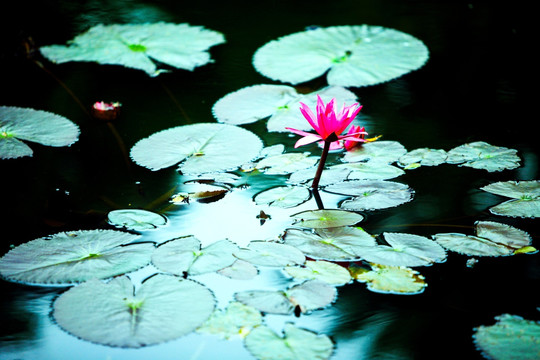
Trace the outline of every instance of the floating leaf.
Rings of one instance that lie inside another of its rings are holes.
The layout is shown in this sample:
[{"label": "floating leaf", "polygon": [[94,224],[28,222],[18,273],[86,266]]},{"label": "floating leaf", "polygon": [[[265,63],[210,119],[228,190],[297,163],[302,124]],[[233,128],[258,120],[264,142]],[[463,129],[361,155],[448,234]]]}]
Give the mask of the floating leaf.
[{"label": "floating leaf", "polygon": [[482,190],[502,196],[508,197],[514,199],[502,203],[489,209],[491,213],[498,215],[517,217],[522,217],[531,218],[540,217],[540,181],[522,181],[518,182],[514,181],[508,181],[506,182],[499,182],[490,184],[481,188]]},{"label": "floating leaf", "polygon": [[293,267],[289,266],[284,269],[288,274],[296,279],[305,280],[318,280],[333,285],[343,285],[347,283],[351,280],[351,275],[347,269],[337,264],[326,261],[306,261],[305,267],[299,267],[297,266]]},{"label": "floating leaf", "polygon": [[504,314],[496,317],[495,316],[496,324],[489,326],[482,325],[475,329],[473,337],[476,345],[487,357],[497,360],[511,360],[534,359],[540,358],[540,322],[528,320],[516,315]]},{"label": "floating leaf", "polygon": [[412,36],[396,30],[375,26],[362,25],[360,26],[337,26],[317,29],[291,34],[269,42],[257,50],[254,55],[253,62],[255,69],[263,75],[275,80],[296,84],[314,79],[328,72],[327,81],[329,85],[354,86],[366,86],[385,82],[403,75],[422,66],[428,60],[428,50],[422,42]]},{"label": "floating leaf", "polygon": [[427,285],[423,276],[416,271],[406,267],[400,266],[388,266],[375,264],[371,264],[372,270],[359,273],[356,277],[356,280],[360,282],[367,283],[368,290],[375,292],[389,294],[405,294],[409,295],[422,293]]},{"label": "floating leaf", "polygon": [[332,166],[331,169],[345,169],[349,170],[348,180],[363,179],[386,180],[398,177],[405,173],[403,170],[395,166],[384,163],[382,162],[371,161],[363,163],[365,162],[341,164]]},{"label": "floating leaf", "polygon": [[463,145],[462,145],[448,151],[447,162],[453,164],[460,164],[460,166],[465,166],[490,171],[488,172],[501,171],[507,169],[513,169],[518,168],[520,159],[517,155],[517,150],[501,147],[494,146],[484,142],[475,142]]},{"label": "floating leaf", "polygon": [[293,246],[301,251],[309,257],[334,261],[352,261],[359,260],[360,249],[367,247],[372,247],[376,245],[375,239],[366,232],[359,228],[349,227],[337,227],[325,229],[317,229],[314,231],[307,231],[295,229],[288,229],[285,234],[283,243]]},{"label": "floating leaf", "polygon": [[108,213],[108,219],[109,223],[117,227],[131,230],[140,231],[155,229],[166,224],[167,222],[167,218],[159,214],[150,211],[138,209],[122,209],[120,210],[115,210]]},{"label": "floating leaf", "polygon": [[429,266],[436,262],[444,262],[446,259],[446,253],[442,246],[434,241],[425,237],[411,234],[393,233],[385,232],[383,235],[385,240],[389,245],[381,245],[359,248],[358,253],[364,259],[372,263],[390,266],[405,266],[409,267],[424,266]]},{"label": "floating leaf", "polygon": [[353,196],[353,198],[342,202],[339,207],[346,210],[358,211],[382,209],[397,206],[412,200],[414,191],[406,185],[401,183],[381,180],[352,180],[326,186],[323,190],[327,192]]},{"label": "floating leaf", "polygon": [[224,311],[220,310],[216,310],[206,322],[202,326],[197,329],[197,332],[218,335],[221,337],[228,339],[237,336],[245,337],[251,330],[254,327],[262,324],[262,316],[260,312],[254,308],[238,302],[231,302]]},{"label": "floating leaf", "polygon": [[214,185],[215,181],[214,179],[206,181],[200,179],[198,180],[190,181],[183,184],[181,188],[183,191],[172,196],[170,202],[178,205],[181,204],[187,204],[191,201],[196,201],[204,203],[210,203],[222,199],[229,190],[228,187]]},{"label": "floating leaf", "polygon": [[167,70],[158,69],[154,60],[172,67],[181,69],[192,70],[196,67],[204,65],[211,61],[208,49],[212,46],[220,44],[225,42],[224,36],[218,32],[206,29],[200,26],[191,26],[187,24],[176,24],[160,22],[151,24],[130,24],[98,25],[79,35],[69,42],[69,46],[58,45],[44,46],[40,48],[41,53],[50,60],[56,63],[63,63],[73,61],[89,61],[101,64],[119,65],[144,71],[151,76],[156,76]]},{"label": "floating leaf", "polygon": [[268,157],[261,160],[256,164],[256,168],[262,171],[266,174],[273,175],[279,174],[284,175],[300,170],[313,167],[318,162],[319,158],[314,156],[309,156],[309,153],[287,153]]},{"label": "floating leaf", "polygon": [[408,152],[400,157],[398,161],[399,165],[407,169],[411,168],[415,168],[419,166],[437,166],[445,162],[447,158],[447,152],[441,149],[420,148]]},{"label": "floating leaf", "polygon": [[234,299],[246,305],[251,306],[265,313],[278,314],[291,314],[297,305],[303,313],[325,307],[334,301],[337,295],[336,288],[323,282],[314,280],[309,280],[301,284],[296,285],[285,291],[272,291],[260,290],[237,292]]},{"label": "floating leaf", "polygon": [[515,251],[531,244],[532,240],[526,232],[508,225],[500,223],[487,221],[480,221],[476,223],[476,236],[472,236],[458,233],[441,233],[432,236],[436,242],[447,249],[463,254],[473,256],[505,256],[512,255]]},{"label": "floating leaf", "polygon": [[258,270],[255,266],[248,262],[243,260],[236,260],[233,264],[229,266],[218,271],[218,273],[224,276],[228,277],[232,279],[243,280],[248,280],[254,278],[258,274]]},{"label": "floating leaf", "polygon": [[172,276],[158,274],[146,280],[135,292],[132,282],[125,276],[114,279],[107,283],[96,280],[91,280],[72,288],[60,296],[54,303],[53,316],[58,325],[70,333],[85,340],[111,346],[136,348],[168,341],[190,333],[203,323],[213,312],[215,305],[214,295],[205,287],[198,283]]},{"label": "floating leaf", "polygon": [[234,256],[242,260],[247,261],[255,265],[270,266],[276,266],[280,267],[290,265],[303,264],[305,261],[305,257],[303,253],[294,247],[284,244],[261,241],[253,241],[248,244],[247,248],[240,249],[234,253]]},{"label": "floating leaf", "polygon": [[399,160],[400,157],[407,153],[405,147],[398,142],[394,141],[374,141],[376,142],[366,143],[361,146],[354,148],[346,153],[343,158],[343,161],[348,162],[359,162],[366,161],[390,164]]},{"label": "floating leaf", "polygon": [[169,167],[179,163],[179,170],[184,174],[197,174],[233,170],[256,157],[262,148],[262,142],[256,135],[245,129],[231,125],[208,123],[200,123],[172,128],[158,132],[136,143],[131,150],[131,157],[138,164],[152,170],[157,170]]},{"label": "floating leaf", "polygon": [[155,245],[148,243],[129,244],[140,238],[138,235],[112,230],[81,230],[70,232],[58,233],[47,237],[36,239],[18,246],[11,250],[0,259],[0,274],[9,280],[33,284],[61,284],[66,285],[83,281],[94,278],[103,279],[133,271],[138,269],[148,264]]},{"label": "floating leaf", "polygon": [[[322,172],[319,184],[320,186],[324,186],[346,180],[351,170],[346,168],[329,167]],[[297,171],[291,174],[287,182],[295,184],[303,184],[308,182],[312,180],[315,176],[317,168],[313,168],[305,169]]]},{"label": "floating leaf", "polygon": [[20,140],[24,140],[55,147],[68,146],[77,141],[80,133],[78,126],[69,120],[59,115],[44,111],[27,108],[0,106],[0,159],[10,159],[28,156],[32,156],[33,153],[30,147]]},{"label": "floating leaf", "polygon": [[353,212],[335,209],[307,210],[290,216],[295,220],[295,224],[301,226],[311,228],[327,228],[353,225],[363,220],[363,216]]},{"label": "floating leaf", "polygon": [[279,186],[266,190],[255,195],[254,200],[257,205],[263,204],[283,208],[288,208],[295,207],[303,203],[309,199],[311,195],[309,189],[299,186]]},{"label": "floating leaf", "polygon": [[152,256],[152,263],[159,269],[166,272],[177,275],[182,275],[185,273],[192,275],[197,275],[217,271],[233,264],[236,259],[232,254],[239,249],[235,244],[227,240],[223,240],[215,242],[201,249],[201,245],[198,239],[192,236],[172,240],[160,245],[154,252]]}]

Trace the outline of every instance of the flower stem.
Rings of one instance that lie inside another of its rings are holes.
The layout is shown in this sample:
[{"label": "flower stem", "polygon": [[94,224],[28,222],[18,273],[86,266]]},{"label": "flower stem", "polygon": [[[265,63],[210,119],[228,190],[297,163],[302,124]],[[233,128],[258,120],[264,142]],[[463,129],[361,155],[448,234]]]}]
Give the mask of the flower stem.
[{"label": "flower stem", "polygon": [[326,139],[324,143],[324,147],[321,156],[315,177],[314,176],[313,182],[311,188],[315,190],[318,190],[318,186],[322,172],[324,168],[327,156],[329,151],[330,145],[332,141],[330,139]]}]

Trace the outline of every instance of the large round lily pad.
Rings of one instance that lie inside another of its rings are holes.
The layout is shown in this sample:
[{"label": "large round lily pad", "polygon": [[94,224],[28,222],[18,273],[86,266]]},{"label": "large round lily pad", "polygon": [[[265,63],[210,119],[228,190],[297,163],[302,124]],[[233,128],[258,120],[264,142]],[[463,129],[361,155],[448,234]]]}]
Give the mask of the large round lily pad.
[{"label": "large round lily pad", "polygon": [[185,174],[198,174],[233,170],[257,157],[262,148],[262,142],[256,135],[249,131],[233,125],[208,123],[197,124],[181,126],[160,131],[136,143],[131,150],[131,157],[138,164],[152,170],[160,170],[180,163],[179,170]]},{"label": "large round lily pad", "polygon": [[96,280],[91,280],[73,288],[64,293],[55,301],[53,316],[58,325],[70,333],[85,340],[111,346],[136,348],[168,341],[190,333],[207,320],[214,310],[215,300],[212,292],[202,285],[193,281],[167,275],[158,274],[146,280],[135,292],[132,282],[125,276],[114,279],[107,283]]}]

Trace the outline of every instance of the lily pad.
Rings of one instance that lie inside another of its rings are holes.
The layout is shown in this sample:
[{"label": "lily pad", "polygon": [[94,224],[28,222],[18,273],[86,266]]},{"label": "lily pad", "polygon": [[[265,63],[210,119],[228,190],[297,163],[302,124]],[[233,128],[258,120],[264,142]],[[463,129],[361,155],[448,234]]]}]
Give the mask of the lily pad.
[{"label": "lily pad", "polygon": [[60,63],[75,61],[85,61],[96,62],[100,64],[119,65],[144,71],[151,76],[156,76],[167,70],[157,68],[156,61],[176,68],[190,70],[206,64],[211,61],[208,48],[225,42],[224,36],[218,32],[206,29],[200,26],[191,26],[187,24],[176,24],[159,22],[151,24],[131,24],[97,25],[70,41],[68,46],[58,45],[44,46],[40,48],[41,54],[53,62]]},{"label": "lily pad", "polygon": [[246,347],[251,354],[259,360],[272,360],[276,359],[299,360],[325,360],[331,357],[333,350],[333,345],[331,340],[325,335],[319,335],[307,330],[298,328],[291,324],[287,323],[284,328],[284,333],[283,337],[277,334],[272,330],[265,326],[258,326],[247,336],[244,342]]},{"label": "lily pad", "polygon": [[309,189],[301,186],[279,186],[264,191],[254,196],[255,203],[259,205],[263,204],[276,207],[287,208],[295,207],[303,203],[309,199],[311,195]]},{"label": "lily pad", "polygon": [[371,179],[378,180],[386,180],[398,177],[404,174],[405,171],[395,166],[381,162],[371,161],[366,162],[362,162],[342,164],[335,165],[329,168],[332,169],[345,169],[349,170],[348,180],[367,180]]},{"label": "lily pad", "polygon": [[303,264],[305,261],[305,257],[303,253],[294,247],[285,244],[261,241],[251,241],[246,248],[240,249],[234,253],[237,258],[246,261],[255,265],[270,266],[276,266],[280,267],[290,265]]},{"label": "lily pad", "polygon": [[372,263],[390,266],[405,266],[409,267],[424,266],[429,266],[436,262],[444,262],[446,259],[446,253],[443,247],[436,242],[423,236],[401,233],[391,233],[385,232],[383,236],[385,240],[389,245],[378,245],[371,247],[358,248],[359,255],[364,259]]},{"label": "lily pad", "polygon": [[108,219],[109,223],[117,227],[131,230],[140,231],[156,229],[157,227],[165,225],[167,222],[167,218],[159,214],[150,211],[139,209],[123,209],[119,210],[115,210],[108,213]]},{"label": "lily pad", "polygon": [[477,169],[483,169],[492,172],[510,169],[514,169],[520,166],[520,159],[517,155],[517,150],[501,147],[491,145],[485,142],[475,142],[463,145],[462,145],[448,151],[447,162],[453,164],[460,164],[460,166],[465,166]]},{"label": "lily pad", "polygon": [[476,223],[476,236],[467,235],[458,233],[441,233],[432,236],[437,243],[449,250],[471,256],[506,256],[511,255],[518,250],[530,245],[532,242],[530,235],[523,231],[506,224],[487,221],[480,221]]},{"label": "lily pad", "polygon": [[366,143],[359,147],[356,147],[351,150],[346,152],[343,158],[343,161],[348,162],[364,162],[366,161],[390,164],[399,160],[401,156],[405,155],[407,151],[403,145],[395,141],[374,141],[376,142]]},{"label": "lily pad", "polygon": [[447,154],[445,150],[440,149],[421,148],[410,151],[402,156],[398,159],[398,164],[404,168],[409,169],[416,168],[420,166],[437,166],[445,162],[447,158]]},{"label": "lily pad", "polygon": [[514,217],[535,218],[540,217],[540,181],[508,181],[506,182],[499,182],[490,184],[481,188],[482,190],[502,196],[512,198],[512,199],[489,209],[491,213],[498,215]]},{"label": "lily pad", "polygon": [[179,170],[184,174],[198,174],[233,170],[245,163],[257,157],[262,147],[262,142],[256,135],[249,131],[232,125],[208,123],[200,123],[172,128],[158,132],[136,143],[131,150],[131,157],[137,164],[155,171],[175,165],[180,163]]},{"label": "lily pad", "polygon": [[33,284],[49,284],[68,285],[95,278],[100,279],[108,278],[136,270],[150,263],[150,256],[155,247],[150,243],[131,243],[138,240],[140,236],[124,232],[112,230],[81,230],[77,231],[58,233],[47,237],[36,239],[18,246],[11,250],[0,259],[0,274],[8,280]]},{"label": "lily pad", "polygon": [[363,216],[359,214],[349,211],[333,209],[321,210],[309,210],[291,215],[292,218],[295,219],[295,225],[311,228],[326,228],[346,226],[354,225],[363,220]]},{"label": "lily pad", "polygon": [[204,324],[196,330],[200,333],[213,334],[228,339],[239,336],[244,337],[249,334],[252,328],[262,324],[262,316],[260,312],[254,308],[238,302],[231,302],[225,310],[216,310]]},{"label": "lily pad", "polygon": [[536,359],[540,357],[540,322],[528,320],[516,315],[504,314],[499,316],[495,317],[496,323],[490,326],[483,325],[476,328],[473,337],[476,345],[485,355],[491,359],[500,360],[509,360]]},{"label": "lily pad", "polygon": [[309,153],[285,153],[283,154],[267,157],[259,161],[256,165],[256,169],[270,175],[285,175],[304,169],[311,168],[318,162],[319,158],[314,156],[309,156]]},{"label": "lily pad", "polygon": [[177,275],[182,275],[186,273],[190,275],[196,275],[218,271],[234,263],[236,259],[232,254],[239,249],[235,244],[227,240],[218,241],[207,246],[201,249],[201,245],[199,240],[192,236],[172,240],[160,245],[154,252],[152,256],[152,263],[159,269],[166,272]]},{"label": "lily pad", "polygon": [[[346,180],[351,170],[344,167],[344,168],[329,167],[322,172],[319,184],[320,186],[324,186]],[[292,173],[287,181],[288,183],[297,184],[304,184],[308,182],[312,181],[315,176],[317,169],[314,167],[306,169],[300,170]]]},{"label": "lily pad", "polygon": [[296,229],[288,229],[285,234],[284,239],[284,243],[295,247],[311,258],[333,261],[353,261],[361,259],[359,254],[362,248],[375,246],[376,242],[374,238],[362,229],[353,227],[336,227],[325,229],[316,229],[313,231],[308,231]]},{"label": "lily pad", "polygon": [[306,261],[305,267],[291,266],[283,268],[288,274],[296,279],[303,280],[318,280],[335,286],[339,285],[343,285],[347,283],[351,280],[351,275],[347,269],[337,264],[326,261]]},{"label": "lily pad", "polygon": [[252,264],[246,261],[237,259],[234,263],[229,266],[218,271],[218,273],[224,276],[228,277],[232,279],[243,280],[248,280],[254,278],[258,273],[257,268]]},{"label": "lily pad", "polygon": [[21,140],[29,141],[48,146],[59,147],[68,146],[77,141],[80,133],[78,126],[66,118],[59,115],[44,111],[27,108],[0,106],[0,159],[10,159],[33,155],[33,150]]},{"label": "lily pad", "polygon": [[269,42],[257,50],[253,58],[253,63],[256,70],[271,79],[296,84],[308,81],[318,77],[328,72],[327,81],[329,85],[352,86],[365,86],[377,84],[396,78],[421,67],[428,60],[428,50],[422,42],[412,36],[396,30],[375,26],[361,25],[359,26],[337,26],[317,29],[291,34]]},{"label": "lily pad", "polygon": [[371,264],[372,270],[366,270],[357,274],[355,278],[358,282],[367,283],[368,290],[379,293],[390,294],[404,294],[409,295],[422,293],[427,285],[424,277],[414,270],[403,266],[388,266],[375,264]]},{"label": "lily pad", "polygon": [[135,292],[132,282],[125,276],[116,278],[107,283],[94,279],[72,288],[60,296],[54,303],[53,317],[60,327],[72,334],[85,340],[109,346],[136,348],[172,340],[192,332],[205,321],[214,312],[215,302],[213,294],[205,287],[198,283],[172,276],[158,274],[146,280]]}]

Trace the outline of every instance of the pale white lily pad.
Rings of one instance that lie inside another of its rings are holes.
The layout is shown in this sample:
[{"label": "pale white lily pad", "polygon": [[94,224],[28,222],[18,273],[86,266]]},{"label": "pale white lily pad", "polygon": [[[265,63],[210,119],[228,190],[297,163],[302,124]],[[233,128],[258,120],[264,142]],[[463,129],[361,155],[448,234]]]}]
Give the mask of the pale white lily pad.
[{"label": "pale white lily pad", "polygon": [[335,287],[323,282],[315,280],[309,280],[301,284],[296,285],[285,291],[278,291],[256,290],[239,292],[235,294],[235,299],[240,302],[246,305],[251,306],[265,313],[278,314],[291,314],[298,305],[299,309],[303,313],[323,308],[329,305],[336,299],[337,291]]},{"label": "pale white lily pad", "polygon": [[463,145],[462,145],[448,151],[447,163],[457,164],[478,169],[483,169],[492,172],[510,169],[514,169],[520,166],[520,159],[517,154],[517,150],[504,147],[493,146],[485,142],[475,142]]},{"label": "pale white lily pad", "polygon": [[530,245],[532,242],[531,236],[524,231],[505,224],[487,221],[480,221],[476,223],[476,236],[467,235],[458,233],[442,233],[433,235],[434,240],[445,248],[452,251],[471,256],[506,256],[514,254],[515,251]]},{"label": "pale white lily pad", "polygon": [[255,265],[270,266],[276,266],[280,267],[290,265],[303,264],[305,261],[305,257],[303,253],[294,247],[285,244],[261,241],[251,241],[247,247],[234,251],[234,255],[239,259],[246,261]]},{"label": "pale white lily pad", "polygon": [[215,300],[210,290],[198,283],[172,276],[158,274],[143,282],[135,292],[132,282],[126,276],[115,278],[106,284],[94,279],[72,288],[60,296],[54,303],[53,317],[59,326],[68,332],[85,340],[109,346],[136,348],[172,340],[192,332],[205,321],[214,312]]},{"label": "pale white lily pad", "polygon": [[386,180],[398,177],[404,174],[405,171],[395,166],[383,162],[371,161],[366,162],[362,162],[342,164],[335,165],[329,168],[332,169],[345,169],[349,170],[348,180],[367,180],[371,179],[376,180]]},{"label": "pale white lily pad", "polygon": [[281,208],[288,208],[295,207],[303,203],[309,199],[311,195],[310,191],[306,187],[300,186],[279,186],[264,191],[257,194],[254,198],[255,203],[259,205],[263,204]]},{"label": "pale white lily pad", "polygon": [[399,165],[406,169],[416,168],[420,166],[437,166],[445,162],[447,158],[447,154],[445,150],[440,149],[420,148],[411,151],[401,156],[398,160]]},{"label": "pale white lily pad", "polygon": [[243,280],[248,280],[254,278],[258,273],[257,268],[252,264],[246,261],[238,259],[234,263],[229,266],[218,271],[218,273],[224,276],[228,277],[232,279]]},{"label": "pale white lily pad", "polygon": [[309,153],[285,153],[283,154],[267,157],[259,161],[256,165],[256,169],[270,175],[284,175],[292,173],[296,171],[313,167],[318,162],[319,158],[315,156],[309,156]]},{"label": "pale white lily pad", "polygon": [[284,239],[284,243],[295,247],[311,258],[333,261],[354,261],[360,259],[360,250],[366,247],[374,247],[376,243],[375,239],[369,234],[360,228],[350,227],[334,227],[325,229],[321,228],[310,231],[295,229],[288,229],[285,234]]},{"label": "pale white lily pad", "polygon": [[0,106],[0,159],[10,159],[33,155],[33,150],[21,140],[29,141],[48,146],[59,147],[68,146],[77,141],[80,133],[78,126],[66,118],[46,111],[15,107]]},{"label": "pale white lily pad", "polygon": [[263,320],[260,312],[254,308],[234,301],[228,304],[225,310],[216,309],[214,312],[206,322],[196,330],[198,333],[211,334],[217,335],[223,338],[228,339],[240,336],[240,337],[244,337],[248,335],[252,328],[256,326],[261,325]]},{"label": "pale white lily pad", "polygon": [[376,264],[371,264],[372,271],[366,270],[358,273],[355,277],[358,282],[367,283],[368,290],[375,292],[387,294],[402,294],[409,295],[422,293],[427,285],[424,280],[426,279],[418,272],[409,268],[401,266],[388,266]]},{"label": "pale white lily pad", "polygon": [[386,141],[381,140],[373,142],[361,145],[363,146],[356,147],[351,150],[346,152],[343,158],[343,161],[348,162],[364,162],[366,161],[390,164],[399,160],[399,158],[407,153],[406,148],[397,141]]},{"label": "pale white lily pad", "polygon": [[312,261],[310,260],[305,262],[305,267],[293,266],[295,267],[289,266],[283,269],[291,276],[296,279],[303,280],[318,280],[335,286],[347,284],[351,279],[351,275],[347,269],[335,263],[326,261]]},{"label": "pale white lily pad", "polygon": [[443,247],[436,242],[428,238],[417,235],[401,233],[392,233],[384,232],[383,236],[385,240],[389,245],[378,245],[371,247],[358,248],[358,254],[364,259],[372,263],[390,266],[404,266],[408,267],[427,266],[437,262],[444,262],[446,259],[446,253]]},{"label": "pale white lily pad", "polygon": [[507,181],[505,182],[499,182],[490,184],[481,188],[482,190],[513,199],[490,208],[491,213],[498,215],[514,217],[535,218],[540,217],[540,181]]},{"label": "pale white lily pad", "polygon": [[161,215],[147,210],[137,209],[121,209],[119,210],[114,210],[108,213],[108,219],[109,223],[117,227],[131,230],[140,231],[155,229],[166,224],[167,222],[167,218]]},{"label": "pale white lily pad", "polygon": [[187,24],[176,24],[159,22],[151,24],[130,24],[98,25],[91,28],[86,32],[77,36],[69,42],[68,46],[58,45],[44,46],[40,48],[41,53],[52,62],[59,63],[74,61],[89,61],[101,64],[118,65],[145,71],[149,76],[156,76],[167,70],[157,68],[155,60],[175,68],[190,70],[206,64],[211,61],[208,48],[225,42],[224,36],[218,32],[206,29],[200,26],[191,26]]},{"label": "pale white lily pad", "polygon": [[201,123],[170,128],[156,133],[137,142],[131,149],[131,157],[137,164],[155,171],[175,165],[179,163],[179,170],[184,174],[199,174],[233,170],[257,157],[262,147],[262,142],[256,135],[249,131],[232,125],[209,123]]},{"label": "pale white lily pad", "polygon": [[494,317],[497,322],[493,325],[482,325],[475,329],[473,337],[476,345],[483,353],[486,358],[498,360],[511,360],[534,359],[540,358],[540,322],[528,320],[516,315],[504,314]]},{"label": "pale white lily pad", "polygon": [[[346,180],[351,170],[344,167],[343,168],[329,167],[322,172],[319,183],[320,186],[324,186]],[[317,169],[314,167],[310,168],[297,171],[291,174],[287,182],[294,184],[304,184],[310,181],[312,181],[315,176]]]},{"label": "pale white lily pad", "polygon": [[307,210],[290,216],[295,220],[295,225],[311,228],[326,228],[346,226],[354,225],[363,220],[363,216],[359,214],[350,211],[335,209],[324,209],[320,210]]},{"label": "pale white lily pad", "polygon": [[291,34],[269,42],[257,50],[253,58],[253,63],[256,70],[271,79],[296,84],[314,79],[328,72],[327,81],[329,85],[354,86],[367,86],[389,81],[421,67],[428,60],[428,51],[425,45],[419,40],[408,34],[392,29],[377,26],[362,25],[358,26],[336,26],[305,31]]},{"label": "pale white lily pad", "polygon": [[201,242],[193,236],[189,236],[172,240],[162,244],[156,249],[152,255],[152,263],[159,269],[166,272],[177,275],[182,275],[186,273],[190,275],[196,275],[218,271],[233,264],[237,259],[232,254],[238,250],[238,246],[227,240],[221,240],[213,243],[201,249]]},{"label": "pale white lily pad", "polygon": [[13,248],[0,259],[0,274],[8,280],[33,284],[49,284],[68,285],[88,280],[93,278],[104,279],[136,270],[150,263],[150,256],[155,247],[150,243],[132,243],[140,238],[140,236],[124,232],[112,230],[81,230],[77,231],[58,233],[47,237],[36,239]]},{"label": "pale white lily pad", "polygon": [[260,326],[255,328],[246,338],[244,342],[246,347],[251,354],[259,360],[273,360],[277,359],[298,360],[326,360],[330,358],[333,352],[333,344],[329,337],[322,334],[318,335],[310,331],[298,328],[288,322],[283,329],[284,335],[280,336],[266,326]]}]

